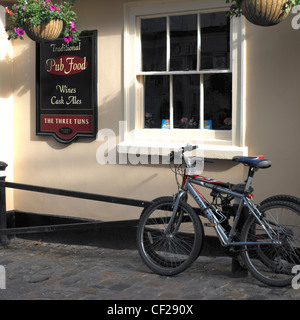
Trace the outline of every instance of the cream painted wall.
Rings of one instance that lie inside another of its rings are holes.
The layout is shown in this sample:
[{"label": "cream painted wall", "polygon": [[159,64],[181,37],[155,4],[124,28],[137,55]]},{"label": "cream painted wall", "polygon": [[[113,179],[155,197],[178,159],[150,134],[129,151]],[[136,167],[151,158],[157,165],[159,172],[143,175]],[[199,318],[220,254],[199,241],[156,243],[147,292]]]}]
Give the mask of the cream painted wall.
[{"label": "cream painted wall", "polygon": [[[165,193],[168,188],[174,189],[173,177],[170,173],[171,182],[164,176],[165,168],[138,166],[107,166],[99,165],[96,160],[96,151],[101,144],[99,141],[83,140],[68,146],[61,145],[51,138],[35,137],[35,92],[34,83],[35,79],[34,54],[35,47],[33,41],[27,40],[22,42],[15,41],[14,46],[15,61],[21,62],[15,70],[16,84],[16,95],[14,100],[15,114],[15,129],[16,133],[15,144],[15,181],[32,184],[119,196],[150,200]],[[78,28],[85,29],[98,29],[98,91],[99,113],[99,129],[109,128],[118,133],[118,121],[123,119],[122,67],[123,1],[101,1],[101,10],[91,9],[99,7],[99,1],[77,2],[76,5],[81,18],[78,22]],[[64,199],[52,196],[17,191],[15,197],[15,208],[19,210],[75,216],[100,219],[122,219],[135,217],[142,210],[129,207],[124,207],[68,198]]]},{"label": "cream painted wall", "polygon": [[247,79],[246,83],[247,93],[246,101],[247,117],[246,143],[249,147],[249,154],[264,154],[272,160],[272,168],[258,173],[255,182],[256,190],[265,196],[275,193],[293,194],[300,197],[299,182],[300,176],[299,169],[300,147],[300,109],[299,88],[300,66],[299,62],[300,52],[300,31],[292,28],[291,22],[295,15],[291,13],[287,20],[276,26],[264,28],[255,26],[249,23],[246,24],[246,34],[247,54],[246,58],[247,68]]},{"label": "cream painted wall", "polygon": [[[173,174],[167,166],[99,165],[96,160],[96,153],[102,141],[82,140],[67,146],[62,145],[47,137],[36,137],[35,132],[35,44],[30,40],[24,41],[14,41],[14,97],[13,101],[14,111],[14,180],[17,182],[147,200],[164,195],[170,195],[177,190]],[[279,26],[264,30],[247,24],[246,40],[247,44],[247,122],[246,141],[251,154],[262,153],[271,158],[274,164],[272,168],[259,173],[255,185],[257,193],[256,199],[261,200],[267,196],[277,193],[289,193],[299,195],[297,180],[299,179],[298,163],[299,151],[299,113],[297,91],[297,59],[299,55],[299,33],[294,32],[288,22]],[[99,129],[109,128],[118,133],[118,121],[123,119],[123,6],[124,0],[88,0],[82,1],[78,0],[75,5],[79,16],[78,25],[79,29],[98,29],[98,83]],[[37,194],[23,191],[15,191],[13,208],[24,211],[109,220],[137,218],[142,209],[53,196]],[[242,165],[233,165],[231,161],[218,161],[214,164],[206,165],[204,174],[225,181],[240,182],[244,180],[246,172]],[[275,183],[281,177],[282,185]],[[279,39],[283,40],[284,45],[280,44]],[[290,89],[286,84],[293,84]]]},{"label": "cream painted wall", "polygon": [[[14,137],[13,128],[13,57],[13,49],[12,44],[7,41],[7,35],[4,29],[5,23],[5,18],[4,7],[0,5],[0,161],[3,161],[8,164],[6,172],[7,180],[13,181],[13,135]],[[7,210],[13,209],[13,190],[7,189]]]}]

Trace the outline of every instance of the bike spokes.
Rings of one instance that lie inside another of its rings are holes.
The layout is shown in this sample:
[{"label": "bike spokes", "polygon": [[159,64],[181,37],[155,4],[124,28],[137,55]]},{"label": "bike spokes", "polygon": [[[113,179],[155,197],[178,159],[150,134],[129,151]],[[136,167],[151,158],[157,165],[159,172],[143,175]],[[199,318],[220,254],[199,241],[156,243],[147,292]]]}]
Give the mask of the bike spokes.
[{"label": "bike spokes", "polygon": [[[280,286],[290,285],[293,277],[292,268],[300,262],[300,208],[294,204],[276,202],[276,203],[264,205],[260,208],[263,215],[262,221],[264,225],[259,224],[254,217],[248,220],[243,230],[242,239],[246,242],[252,242],[257,243],[254,245],[246,245],[243,254],[244,259],[247,266],[254,276],[261,281],[269,285]],[[269,234],[273,237],[269,244],[266,244],[266,240],[270,239]]]}]

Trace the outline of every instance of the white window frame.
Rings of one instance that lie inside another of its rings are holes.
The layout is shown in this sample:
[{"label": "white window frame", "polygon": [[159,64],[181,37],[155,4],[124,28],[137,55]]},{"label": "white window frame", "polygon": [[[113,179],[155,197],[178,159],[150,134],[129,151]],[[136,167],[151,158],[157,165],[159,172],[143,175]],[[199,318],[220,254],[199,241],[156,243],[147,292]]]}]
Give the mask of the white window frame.
[{"label": "white window frame", "polygon": [[[228,6],[224,5],[225,0],[170,0],[165,2],[151,1],[138,1],[126,3],[124,7],[125,14],[124,19],[124,116],[125,124],[118,147],[120,153],[132,153],[149,154],[149,149],[160,155],[167,153],[171,149],[175,150],[188,143],[198,145],[204,152],[205,157],[224,159],[230,159],[236,155],[248,155],[248,149],[245,145],[245,102],[244,39],[244,18],[232,19],[231,26],[231,69],[226,71],[215,70],[217,73],[226,72],[232,72],[232,130],[225,131],[221,130],[179,129],[143,129],[144,113],[142,106],[143,94],[141,90],[142,86],[139,82],[143,75],[153,73],[141,71],[141,52],[139,34],[139,19],[152,17],[200,12],[205,13],[228,10]],[[178,71],[171,74],[192,74],[193,71],[184,72]],[[211,71],[204,70],[193,73],[201,74],[211,73]],[[168,72],[161,73],[168,74]]]}]

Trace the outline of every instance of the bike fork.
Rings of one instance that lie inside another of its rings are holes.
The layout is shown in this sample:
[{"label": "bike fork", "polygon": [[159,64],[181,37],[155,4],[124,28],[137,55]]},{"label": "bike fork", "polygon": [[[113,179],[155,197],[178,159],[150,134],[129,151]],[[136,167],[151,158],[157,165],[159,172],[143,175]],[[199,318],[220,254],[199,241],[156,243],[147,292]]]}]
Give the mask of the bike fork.
[{"label": "bike fork", "polygon": [[[169,234],[171,228],[174,224],[179,203],[181,199],[186,193],[187,192],[183,190],[179,192],[176,197],[174,195],[175,201],[173,208],[173,211],[169,222],[164,232],[165,235]],[[176,232],[180,224],[178,220],[177,225],[177,226],[173,232],[174,233]]]}]

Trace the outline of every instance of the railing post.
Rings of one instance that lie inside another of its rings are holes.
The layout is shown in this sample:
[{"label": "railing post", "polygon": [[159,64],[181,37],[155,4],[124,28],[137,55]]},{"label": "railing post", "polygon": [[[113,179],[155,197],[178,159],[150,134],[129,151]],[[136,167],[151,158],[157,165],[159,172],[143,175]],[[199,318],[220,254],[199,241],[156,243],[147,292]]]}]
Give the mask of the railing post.
[{"label": "railing post", "polygon": [[[7,227],[6,205],[6,193],[5,186],[0,186],[0,229],[6,229]],[[5,170],[7,166],[7,164],[3,162],[0,162],[0,181],[5,181],[6,173],[5,175]],[[9,242],[7,235],[0,235],[0,245],[2,245],[3,246],[8,244]]]}]

